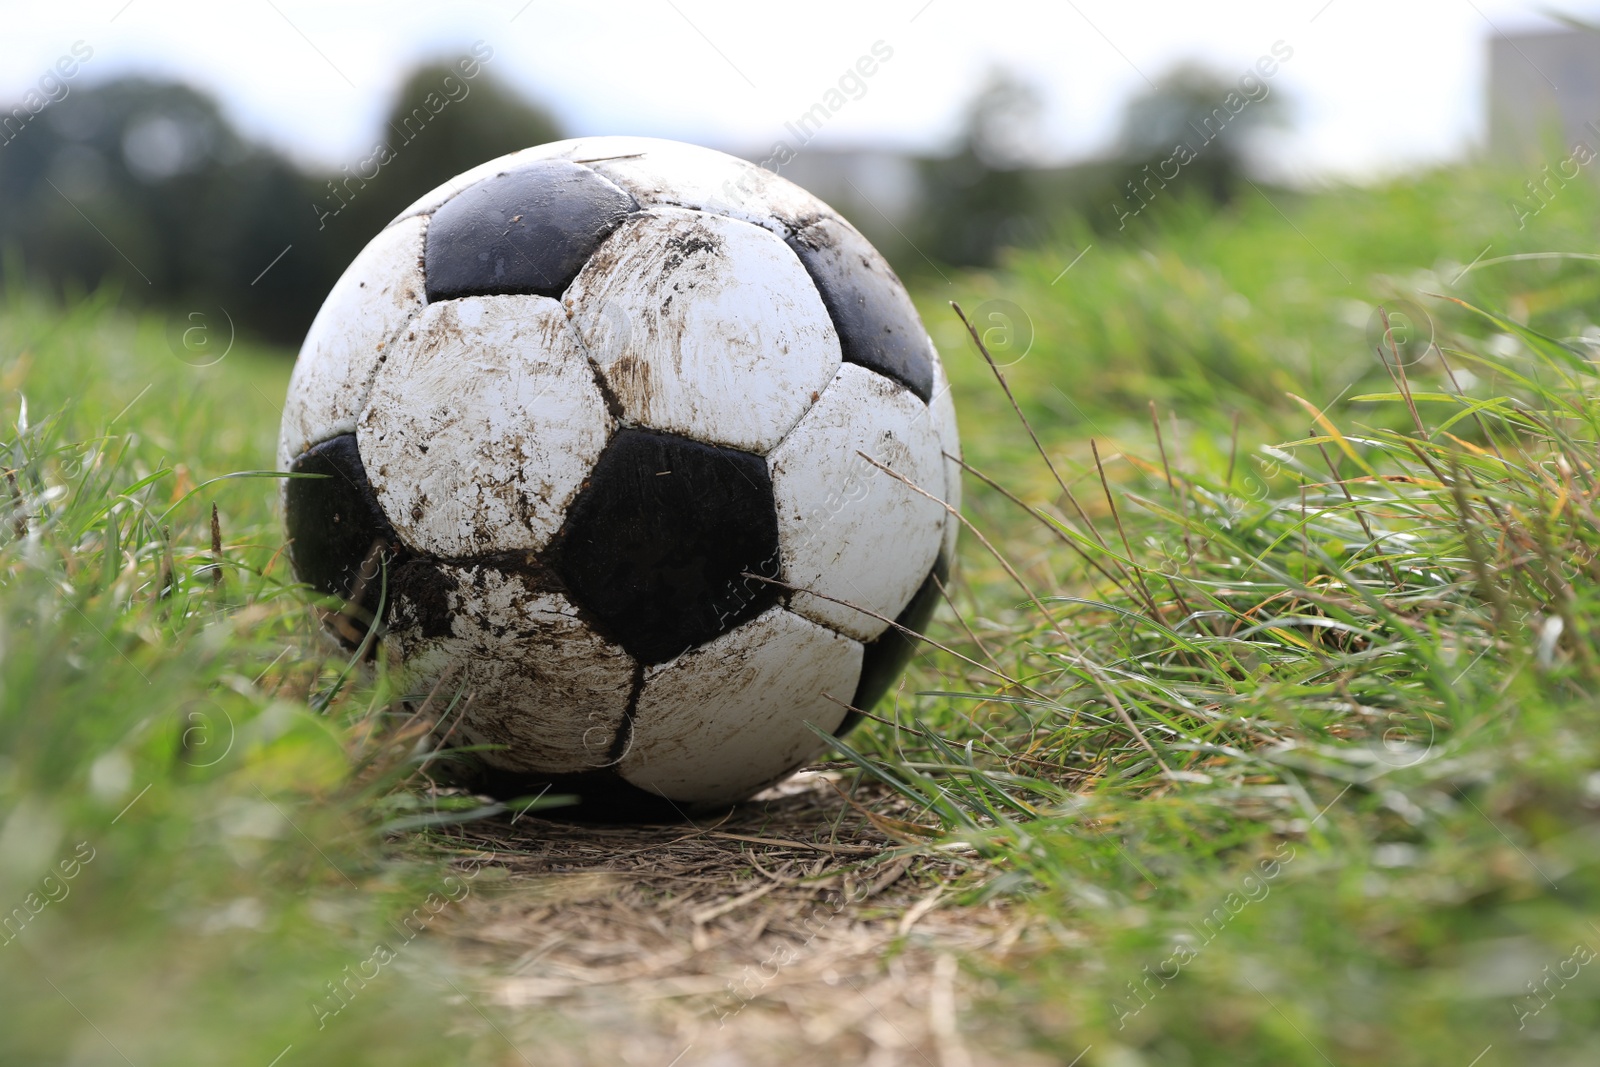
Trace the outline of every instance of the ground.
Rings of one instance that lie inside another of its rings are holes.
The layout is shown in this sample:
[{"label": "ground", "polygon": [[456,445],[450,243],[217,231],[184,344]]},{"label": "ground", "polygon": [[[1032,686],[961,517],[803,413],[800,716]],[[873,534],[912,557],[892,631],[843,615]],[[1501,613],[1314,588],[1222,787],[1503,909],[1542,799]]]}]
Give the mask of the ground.
[{"label": "ground", "polygon": [[[960,886],[981,883],[984,867],[967,847],[931,853],[909,847],[873,824],[907,808],[880,789],[860,788],[852,798],[840,769],[808,771],[720,817],[692,825],[594,827],[515,815],[466,829],[461,842],[508,874],[474,893],[442,928],[466,968],[495,976],[480,987],[488,999],[509,1009],[548,1008],[586,1036],[581,1062],[665,1063],[766,1063],[784,1060],[798,1048],[846,1062],[970,1064],[1027,1061],[1019,1042],[980,1027],[963,1033],[957,1012],[972,979],[958,971],[957,956],[1001,961],[1028,931],[1032,917],[999,899],[963,904]],[[546,1051],[541,1062],[563,1062]]]}]

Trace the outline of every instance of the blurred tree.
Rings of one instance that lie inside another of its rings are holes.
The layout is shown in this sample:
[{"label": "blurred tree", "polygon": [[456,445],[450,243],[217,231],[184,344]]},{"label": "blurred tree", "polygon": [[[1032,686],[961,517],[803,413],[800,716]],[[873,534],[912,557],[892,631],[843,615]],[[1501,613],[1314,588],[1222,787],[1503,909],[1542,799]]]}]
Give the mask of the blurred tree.
[{"label": "blurred tree", "polygon": [[549,114],[493,84],[476,64],[471,78],[459,67],[425,67],[407,80],[370,155],[332,175],[307,176],[274,151],[249,144],[232,128],[212,98],[185,86],[132,77],[70,92],[0,146],[0,248],[19,250],[29,274],[60,284],[118,284],[131,300],[167,306],[179,315],[224,307],[237,326],[277,342],[297,344],[335,279],[365,243],[416,197],[469,167],[500,154],[561,137]]},{"label": "blurred tree", "polygon": [[1255,69],[1234,77],[1192,64],[1181,65],[1126,107],[1113,157],[1062,166],[1041,166],[1040,101],[1035,89],[1007,71],[994,72],[968,105],[956,151],[947,157],[918,160],[922,199],[919,223],[913,230],[914,249],[889,245],[896,266],[912,274],[927,269],[924,258],[960,266],[990,266],[1002,248],[1042,243],[1063,233],[1087,231],[1109,239],[1126,230],[1130,218],[1150,211],[1170,225],[1176,217],[1170,207],[1197,197],[1206,205],[1226,204],[1250,169],[1264,129],[1284,123],[1287,111],[1280,93]]},{"label": "blurred tree", "polygon": [[[304,319],[311,294],[301,293],[284,306],[281,293],[251,288],[250,282],[286,244],[307,239],[313,231],[291,207],[309,196],[308,182],[282,158],[246,144],[232,129],[211,99],[185,86],[133,78],[76,90],[44,111],[0,151],[0,245],[19,248],[29,271],[60,282],[70,280],[89,286],[115,282],[137,301],[166,303],[180,309],[223,304],[238,321],[252,321],[262,332],[286,337],[290,331],[272,329],[281,317]],[[326,268],[306,286],[330,282]]]},{"label": "blurred tree", "polygon": [[[1173,181],[1202,193],[1218,204],[1228,202],[1248,169],[1261,131],[1287,121],[1282,96],[1253,71],[1237,78],[1190,62],[1179,66],[1160,79],[1153,89],[1131,100],[1125,111],[1119,139],[1120,153],[1125,162],[1122,185],[1132,182],[1145,196]],[[1154,173],[1156,181],[1145,187]]]},{"label": "blurred tree", "polygon": [[1037,126],[1042,105],[1037,89],[1006,71],[994,71],[967,107],[956,152],[952,156],[919,160],[923,207],[916,245],[933,260],[960,266],[992,264],[1000,247],[1035,242],[1042,234],[1038,218],[1045,209],[1030,170],[1038,163],[1040,139]]}]

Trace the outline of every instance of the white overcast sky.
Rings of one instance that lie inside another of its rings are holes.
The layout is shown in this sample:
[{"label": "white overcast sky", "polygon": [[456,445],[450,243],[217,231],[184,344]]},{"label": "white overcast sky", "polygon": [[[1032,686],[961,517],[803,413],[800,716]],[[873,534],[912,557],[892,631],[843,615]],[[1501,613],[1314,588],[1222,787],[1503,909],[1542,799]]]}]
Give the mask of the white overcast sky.
[{"label": "white overcast sky", "polygon": [[389,100],[410,65],[457,54],[480,38],[495,50],[488,71],[547,104],[573,134],[640,133],[753,150],[784,136],[783,123],[807,110],[879,39],[894,55],[869,81],[866,94],[839,110],[816,143],[937,150],[951,141],[963,104],[988,69],[1001,64],[1037,84],[1046,100],[1040,155],[1056,160],[1092,156],[1109,145],[1124,101],[1178,61],[1192,58],[1240,72],[1281,39],[1295,52],[1270,84],[1296,101],[1297,125],[1273,153],[1285,177],[1365,177],[1468,154],[1482,138],[1487,41],[1497,33],[1556,27],[1544,10],[1600,20],[1600,0],[880,0],[532,0],[357,3],[346,0],[61,0],[0,0],[6,29],[0,37],[0,98],[17,99],[78,39],[95,49],[79,77],[86,84],[133,72],[178,79],[213,93],[243,130],[309,163],[350,163],[369,152]]}]

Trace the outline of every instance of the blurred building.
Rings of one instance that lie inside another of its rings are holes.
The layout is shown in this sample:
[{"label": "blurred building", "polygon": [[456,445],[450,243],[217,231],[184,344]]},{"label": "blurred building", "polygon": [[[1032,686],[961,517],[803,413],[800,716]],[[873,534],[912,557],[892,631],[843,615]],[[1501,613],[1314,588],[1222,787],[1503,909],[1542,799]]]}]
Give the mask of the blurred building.
[{"label": "blurred building", "polygon": [[[907,223],[917,211],[921,196],[919,177],[914,161],[904,154],[873,148],[851,149],[802,148],[786,163],[776,169],[785,178],[803,187],[851,219],[864,231],[887,229]],[[744,157],[759,164],[761,157],[748,154]]]},{"label": "blurred building", "polygon": [[771,152],[730,148],[728,152],[764,167],[801,186],[831,206],[865,234],[892,262],[910,253],[903,235],[913,228],[926,199],[916,158],[899,152],[870,147],[832,147],[802,146],[780,165]]},{"label": "blurred building", "polygon": [[1547,158],[1554,151],[1566,151],[1579,141],[1600,152],[1600,33],[1575,30],[1497,36],[1490,41],[1488,102],[1490,151],[1495,157],[1522,162]]}]

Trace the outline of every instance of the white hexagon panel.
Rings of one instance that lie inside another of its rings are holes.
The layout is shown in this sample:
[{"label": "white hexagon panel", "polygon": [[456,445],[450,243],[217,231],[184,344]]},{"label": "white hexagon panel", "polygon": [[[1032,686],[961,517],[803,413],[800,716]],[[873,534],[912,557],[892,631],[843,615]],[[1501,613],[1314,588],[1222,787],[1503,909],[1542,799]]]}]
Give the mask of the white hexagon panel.
[{"label": "white hexagon panel", "polygon": [[356,431],[361,456],[377,500],[402,542],[415,550],[447,558],[543,548],[563,522],[566,508],[607,443],[611,421],[590,367],[557,301],[540,296],[465,297],[431,304],[406,335],[390,346]]},{"label": "white hexagon panel", "polygon": [[[804,418],[769,457],[778,516],[780,548],[787,583],[822,596],[795,593],[792,606],[800,614],[864,642],[878,636],[911,599],[926,578],[940,551],[947,511],[941,502],[946,477],[937,433],[925,404],[898,383],[860,367],[846,365]],[[907,479],[903,482],[862,457],[868,457]]]},{"label": "white hexagon panel", "polygon": [[625,423],[761,454],[777,445],[833,376],[841,362],[840,341],[822,301],[793,250],[771,232],[735,219],[675,209],[661,209],[626,221],[585,265],[564,298],[589,354],[603,376]]},{"label": "white hexagon panel", "polygon": [[862,659],[862,645],[776,606],[757,618],[665,664],[648,669],[627,748],[617,767],[626,782],[696,807],[722,803],[742,797],[789,774],[824,746],[812,727],[831,733],[845,717],[844,703],[857,685]]},{"label": "white hexagon panel", "polygon": [[617,144],[583,143],[574,155],[576,159],[592,158],[591,167],[634,195],[643,206],[675,206],[746,221],[788,237],[794,230],[819,217],[835,215],[830,208],[811,194],[769,170],[727,154],[679,142],[650,138],[609,138]]}]

